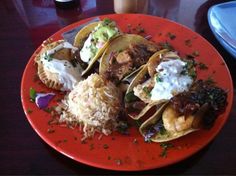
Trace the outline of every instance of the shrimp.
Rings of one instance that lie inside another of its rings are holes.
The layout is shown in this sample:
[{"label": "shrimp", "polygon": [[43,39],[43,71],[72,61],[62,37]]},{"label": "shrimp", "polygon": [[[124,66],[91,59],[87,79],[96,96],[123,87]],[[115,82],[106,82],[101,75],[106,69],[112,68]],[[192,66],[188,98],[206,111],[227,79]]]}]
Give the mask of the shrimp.
[{"label": "shrimp", "polygon": [[165,128],[167,131],[171,131],[175,132],[176,131],[175,124],[176,117],[178,117],[178,114],[177,113],[172,107],[168,106],[164,111],[162,116],[163,124]]},{"label": "shrimp", "polygon": [[176,131],[183,131],[191,128],[192,126],[192,125],[194,118],[192,115],[190,115],[186,117],[183,115],[184,116],[180,116],[175,119],[175,125]]},{"label": "shrimp", "polygon": [[191,128],[193,121],[194,117],[191,115],[190,115],[186,117],[184,115],[180,116],[178,116],[178,113],[170,106],[168,106],[163,113],[162,117],[163,123],[164,126],[167,131],[175,132],[179,132]]}]

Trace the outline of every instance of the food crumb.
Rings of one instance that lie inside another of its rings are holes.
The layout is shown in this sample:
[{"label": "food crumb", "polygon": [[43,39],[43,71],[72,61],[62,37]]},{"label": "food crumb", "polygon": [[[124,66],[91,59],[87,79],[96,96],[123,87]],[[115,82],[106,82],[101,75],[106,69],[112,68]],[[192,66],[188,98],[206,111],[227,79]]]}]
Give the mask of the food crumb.
[{"label": "food crumb", "polygon": [[179,150],[183,149],[182,148],[182,146],[177,146],[176,148]]},{"label": "food crumb", "polygon": [[94,148],[94,144],[92,144],[94,143],[90,144],[90,150],[93,150]]},{"label": "food crumb", "polygon": [[200,55],[199,52],[200,51],[195,51],[191,54],[195,57],[196,57]]},{"label": "food crumb", "polygon": [[220,64],[224,66],[226,64],[223,62]]},{"label": "food crumb", "polygon": [[87,142],[85,140],[81,140],[81,144],[87,144]]},{"label": "food crumb", "polygon": [[189,47],[193,46],[192,45],[192,41],[190,39],[186,39],[188,40],[185,40],[185,45]]},{"label": "food crumb", "polygon": [[167,35],[171,40],[174,40],[176,37],[176,35],[170,32],[168,32]]},{"label": "food crumb", "polygon": [[163,158],[166,158],[167,157],[167,153],[169,152],[166,152],[170,149],[168,148],[172,148],[175,146],[173,144],[169,143],[161,143],[160,146],[162,149],[162,151],[159,156]]},{"label": "food crumb", "polygon": [[56,144],[57,146],[63,143],[66,143],[67,141],[67,139],[62,139],[64,140],[60,140],[56,141]]},{"label": "food crumb", "polygon": [[48,132],[50,134],[55,132],[55,130],[50,128],[47,130],[47,134]]},{"label": "food crumb", "polygon": [[121,165],[122,163],[121,159],[115,159],[115,161],[117,165]]},{"label": "food crumb", "polygon": [[106,144],[104,144],[103,147],[104,149],[108,149],[110,147]]},{"label": "food crumb", "polygon": [[138,144],[138,140],[135,138],[133,141],[134,144]]},{"label": "food crumb", "polygon": [[200,62],[198,65],[199,69],[203,70],[207,70],[208,68],[206,64],[205,66],[205,64]]},{"label": "food crumb", "polygon": [[33,112],[30,108],[28,109],[27,110],[27,114],[31,114]]}]

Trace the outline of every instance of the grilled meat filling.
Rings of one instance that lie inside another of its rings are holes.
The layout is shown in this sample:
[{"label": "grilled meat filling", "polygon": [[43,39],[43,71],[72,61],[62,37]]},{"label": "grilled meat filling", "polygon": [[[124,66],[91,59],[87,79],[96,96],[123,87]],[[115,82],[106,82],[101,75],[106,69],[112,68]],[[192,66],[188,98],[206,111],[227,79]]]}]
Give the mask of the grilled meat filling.
[{"label": "grilled meat filling", "polygon": [[113,53],[110,58],[109,62],[109,66],[105,74],[107,79],[112,81],[115,82],[119,82],[122,78],[141,66],[142,65],[146,63],[151,56],[153,54],[157,51],[157,47],[150,45],[146,45],[140,44],[142,45],[131,45],[126,49],[118,53]]},{"label": "grilled meat filling", "polygon": [[195,114],[203,105],[207,108],[206,113],[202,118],[202,123],[201,125],[206,128],[211,126],[217,117],[225,108],[227,104],[227,92],[224,90],[216,86],[212,83],[208,81],[198,80],[197,82],[193,84],[190,90],[191,91],[181,93],[174,97],[170,100],[170,104],[175,111],[180,115],[189,116],[187,115]]}]

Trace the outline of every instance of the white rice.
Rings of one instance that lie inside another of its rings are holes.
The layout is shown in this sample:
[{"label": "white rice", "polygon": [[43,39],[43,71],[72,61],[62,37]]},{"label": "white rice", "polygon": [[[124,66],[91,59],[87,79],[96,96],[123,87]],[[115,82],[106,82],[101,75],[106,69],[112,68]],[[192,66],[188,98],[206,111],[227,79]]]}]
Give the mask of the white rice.
[{"label": "white rice", "polygon": [[120,111],[121,107],[121,98],[120,93],[118,89],[115,85],[108,81],[104,79],[98,74],[92,74],[85,80],[79,82],[74,88],[65,98],[60,106],[61,109],[60,122],[66,122],[70,124],[75,124],[73,125],[82,124],[83,126],[84,138],[92,137],[96,131],[104,134],[109,135],[116,128],[117,124],[117,117]]}]

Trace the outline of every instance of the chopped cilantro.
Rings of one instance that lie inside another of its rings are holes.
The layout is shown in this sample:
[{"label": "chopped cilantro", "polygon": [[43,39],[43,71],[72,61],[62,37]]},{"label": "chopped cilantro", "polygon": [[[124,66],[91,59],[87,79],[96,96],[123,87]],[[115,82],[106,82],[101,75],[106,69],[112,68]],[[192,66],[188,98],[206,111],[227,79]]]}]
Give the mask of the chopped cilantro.
[{"label": "chopped cilantro", "polygon": [[215,84],[216,83],[211,76],[209,76],[206,81],[210,84]]},{"label": "chopped cilantro", "polygon": [[31,87],[30,90],[30,100],[31,102],[35,102],[36,94],[36,93],[35,89]]},{"label": "chopped cilantro", "polygon": [[140,121],[139,119],[135,121],[136,126],[139,128],[140,127],[142,123],[141,120]]},{"label": "chopped cilantro", "polygon": [[165,149],[163,149],[160,155],[160,157],[166,158],[167,156],[167,150]]},{"label": "chopped cilantro", "polygon": [[30,108],[28,110],[27,108],[27,113],[30,114],[33,112]]},{"label": "chopped cilantro", "polygon": [[176,37],[173,33],[169,32],[168,31],[167,36],[172,40],[174,40]]},{"label": "chopped cilantro", "polygon": [[56,141],[56,144],[57,146],[63,143],[66,143],[67,141],[67,139],[62,139],[64,140],[60,140]]},{"label": "chopped cilantro", "polygon": [[103,147],[104,149],[108,149],[110,147],[106,144],[104,144]]},{"label": "chopped cilantro", "polygon": [[190,60],[186,60],[184,61],[188,63],[187,64],[184,69],[183,74],[187,74],[193,78],[193,79],[196,78],[197,75],[196,74],[195,68],[196,64],[195,60],[191,59]]},{"label": "chopped cilantro", "polygon": [[198,56],[200,55],[198,51],[194,51],[190,54],[188,54],[186,55],[187,59],[193,59]]},{"label": "chopped cilantro", "polygon": [[135,96],[133,91],[130,92],[125,95],[125,102],[130,103],[128,102],[132,102],[137,100],[139,99]]},{"label": "chopped cilantro", "polygon": [[159,45],[160,45],[162,49],[167,49],[173,51],[174,49],[172,45],[170,43],[166,42],[160,42]]},{"label": "chopped cilantro", "polygon": [[51,113],[53,111],[54,107],[48,107],[42,110],[46,111],[44,112]]},{"label": "chopped cilantro", "polygon": [[102,33],[102,34],[104,38],[104,39],[108,40],[109,38],[108,34],[106,33]]},{"label": "chopped cilantro", "polygon": [[195,67],[196,65],[196,64],[195,60],[191,59],[186,61],[187,63],[187,69],[190,69]]},{"label": "chopped cilantro", "polygon": [[161,78],[158,76],[156,76],[156,82],[163,82],[162,78]]},{"label": "chopped cilantro", "polygon": [[194,70],[190,70],[188,74],[189,74],[189,76],[193,78],[194,79],[195,79],[197,75],[195,71]]},{"label": "chopped cilantro", "polygon": [[197,51],[195,51],[191,54],[195,57],[199,56],[199,52]]},{"label": "chopped cilantro", "polygon": [[111,23],[112,21],[108,18],[104,18],[103,20],[103,24],[107,25]]},{"label": "chopped cilantro", "polygon": [[149,88],[147,87],[143,87],[143,91],[150,97],[151,97],[151,92]]},{"label": "chopped cilantro", "polygon": [[194,59],[196,57],[192,56],[194,55],[188,54],[186,56],[187,59]]},{"label": "chopped cilantro", "polygon": [[208,68],[205,64],[200,62],[198,65],[199,69],[204,70],[208,69]]},{"label": "chopped cilantro", "polygon": [[51,61],[52,59],[52,57],[46,53],[45,54],[44,59],[48,61]]},{"label": "chopped cilantro", "polygon": [[128,130],[129,126],[127,122],[121,121],[120,121],[117,128],[118,132],[120,132],[122,134],[128,134]]},{"label": "chopped cilantro", "polygon": [[159,133],[162,135],[166,134],[166,130],[163,125],[162,127],[161,125]]},{"label": "chopped cilantro", "polygon": [[185,45],[189,47],[193,46],[192,45],[192,43],[190,39],[186,39],[188,40],[185,40]]},{"label": "chopped cilantro", "polygon": [[173,144],[169,143],[161,143],[160,146],[162,149],[162,153],[161,151],[160,157],[162,157],[166,158],[167,156],[167,151],[169,148],[173,148],[175,146]]}]

